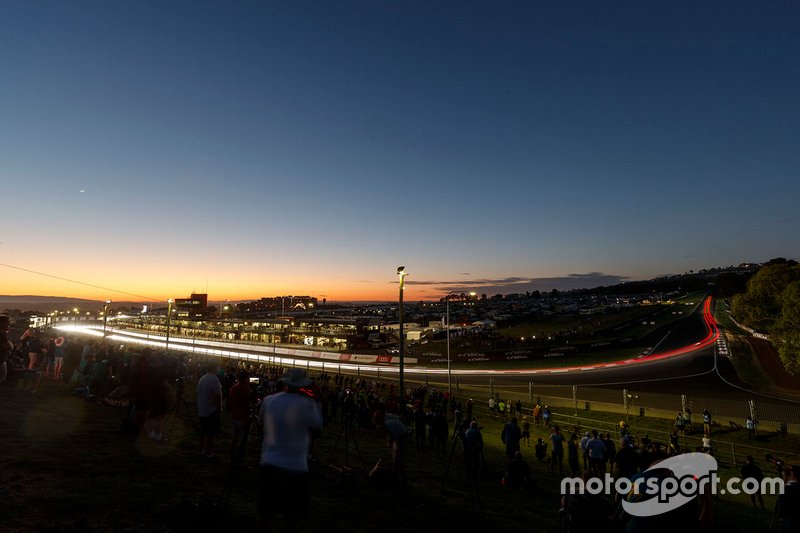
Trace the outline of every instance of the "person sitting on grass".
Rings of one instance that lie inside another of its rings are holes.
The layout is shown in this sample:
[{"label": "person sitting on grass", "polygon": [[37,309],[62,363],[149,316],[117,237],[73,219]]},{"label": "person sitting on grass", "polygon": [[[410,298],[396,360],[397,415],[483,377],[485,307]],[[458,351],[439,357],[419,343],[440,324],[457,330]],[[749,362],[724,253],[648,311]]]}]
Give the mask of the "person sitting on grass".
[{"label": "person sitting on grass", "polygon": [[508,464],[507,471],[503,481],[505,486],[512,489],[521,490],[533,490],[535,486],[533,478],[531,477],[530,466],[524,461],[521,452],[517,451],[512,459]]}]

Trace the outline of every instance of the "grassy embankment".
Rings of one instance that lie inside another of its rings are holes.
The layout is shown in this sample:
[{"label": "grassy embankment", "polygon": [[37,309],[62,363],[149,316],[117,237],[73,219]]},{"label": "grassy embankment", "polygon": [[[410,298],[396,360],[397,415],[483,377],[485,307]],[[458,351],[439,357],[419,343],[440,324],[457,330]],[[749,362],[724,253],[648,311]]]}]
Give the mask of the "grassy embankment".
[{"label": "grassy embankment", "polygon": [[[192,526],[191,520],[176,511],[182,502],[206,502],[194,514],[205,527],[222,527],[226,530],[251,531],[256,529],[255,500],[259,446],[256,438],[251,439],[244,467],[236,475],[228,509],[220,511],[211,506],[231,474],[226,458],[211,463],[196,456],[196,438],[193,426],[184,416],[173,416],[167,423],[169,441],[157,444],[142,437],[135,440],[117,433],[121,410],[71,397],[67,386],[43,384],[40,394],[34,397],[20,392],[1,391],[0,414],[5,422],[4,441],[6,464],[0,471],[0,517],[6,531],[157,531],[169,526]],[[407,457],[408,487],[400,491],[371,484],[366,474],[380,457],[389,458],[385,441],[372,430],[358,430],[345,442],[338,423],[330,423],[315,446],[312,473],[312,505],[304,530],[313,531],[334,528],[338,531],[440,531],[480,529],[490,531],[559,531],[559,477],[533,458],[533,448],[522,447],[540,486],[535,494],[512,492],[500,486],[499,479],[505,460],[499,437],[503,422],[490,418],[482,405],[475,406],[482,425],[488,471],[477,485],[479,501],[470,495],[457,448],[447,479],[444,474],[453,441],[448,443],[445,455],[409,448]],[[751,509],[744,496],[714,498],[715,514],[720,531],[752,531],[765,529],[770,513]],[[591,412],[592,422],[576,423],[557,412],[554,419],[570,430],[609,429],[618,422],[619,415]],[[663,438],[672,427],[668,420],[631,419],[635,434],[649,433],[652,438]],[[798,438],[768,435],[758,444],[778,455],[798,449]],[[720,430],[713,435],[715,442],[732,441],[745,445],[748,441],[741,431]],[[333,475],[328,463],[351,466],[348,475]],[[229,441],[226,423],[216,451],[222,456]],[[721,468],[723,479],[737,472],[726,461]],[[547,436],[545,430],[534,428],[532,439]],[[767,471],[758,449],[753,454]]]}]

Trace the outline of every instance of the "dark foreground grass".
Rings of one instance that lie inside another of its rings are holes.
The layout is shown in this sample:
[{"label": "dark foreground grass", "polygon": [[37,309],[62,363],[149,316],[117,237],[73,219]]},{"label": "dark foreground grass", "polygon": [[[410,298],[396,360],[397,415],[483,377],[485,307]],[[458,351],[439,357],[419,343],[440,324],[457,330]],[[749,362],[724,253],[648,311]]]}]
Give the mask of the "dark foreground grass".
[{"label": "dark foreground grass", "polygon": [[[233,476],[226,452],[230,433],[225,430],[217,444],[218,461],[209,461],[196,456],[196,437],[191,420],[182,412],[166,421],[168,441],[157,444],[142,436],[133,440],[117,431],[124,410],[72,397],[67,386],[44,383],[35,397],[20,391],[0,390],[0,415],[4,419],[3,467],[0,471],[0,531],[122,531],[209,530],[212,525],[220,530],[254,531],[258,528],[256,514],[257,468],[260,445],[255,434],[249,442],[245,463]],[[409,483],[402,491],[372,483],[367,475],[379,458],[390,459],[385,439],[370,430],[353,431],[346,440],[338,423],[331,423],[315,445],[312,472],[311,508],[303,529],[310,531],[442,531],[501,528],[506,531],[539,530],[557,530],[558,494],[545,491],[537,495],[507,491],[499,485],[501,455],[486,451],[491,470],[472,495],[468,489],[458,448],[446,480],[443,476],[453,441],[449,442],[445,454],[408,449],[407,467]],[[222,510],[215,506],[226,484],[233,481],[228,506]],[[499,439],[499,429],[492,427],[486,440]]]},{"label": "dark foreground grass", "polygon": [[[0,415],[3,420],[3,466],[0,471],[0,531],[164,531],[168,530],[219,531],[256,531],[257,464],[260,446],[256,435],[250,441],[243,467],[233,475],[226,454],[229,436],[225,430],[216,447],[220,459],[214,462],[197,457],[194,425],[183,410],[166,421],[168,441],[156,444],[143,437],[131,438],[118,433],[121,409],[72,397],[66,385],[44,384],[36,397],[19,391],[0,390]],[[488,467],[473,492],[469,488],[457,447],[447,476],[443,476],[454,443],[450,441],[444,454],[409,448],[407,458],[408,486],[399,491],[373,482],[366,475],[380,457],[388,461],[386,442],[371,429],[344,435],[339,424],[331,422],[315,445],[312,472],[311,507],[303,528],[307,531],[532,531],[559,532],[559,477],[533,458],[533,447],[522,446],[539,484],[535,494],[507,490],[499,484],[505,458],[499,437],[503,422],[489,418],[481,406],[476,411],[483,427]],[[764,531],[770,513],[751,509],[743,499],[717,498],[714,504],[718,531]],[[229,504],[221,509],[217,504],[225,486],[231,484]],[[531,440],[546,436],[545,429],[537,429]]]}]

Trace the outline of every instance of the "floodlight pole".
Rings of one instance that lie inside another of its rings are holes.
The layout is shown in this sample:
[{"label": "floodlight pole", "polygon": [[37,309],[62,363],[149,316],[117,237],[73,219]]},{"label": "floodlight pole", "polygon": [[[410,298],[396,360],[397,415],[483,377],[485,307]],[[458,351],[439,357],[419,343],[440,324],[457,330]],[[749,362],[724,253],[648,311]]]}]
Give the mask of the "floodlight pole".
[{"label": "floodlight pole", "polygon": [[111,300],[106,298],[104,307],[103,324],[103,342],[105,342],[106,338],[107,321],[108,315],[108,311]]},{"label": "floodlight pole", "polygon": [[446,306],[446,339],[447,361],[448,383],[448,401],[451,401],[452,396],[451,385],[451,365],[450,342],[450,324],[449,305],[450,297],[453,293],[452,291],[445,296]]},{"label": "floodlight pole", "polygon": [[400,405],[402,413],[405,409],[405,397],[404,374],[404,342],[403,303],[404,279],[407,274],[404,269],[404,267],[398,267],[397,272],[399,279],[399,389],[401,405]]},{"label": "floodlight pole", "polygon": [[167,319],[166,324],[166,336],[165,349],[168,350],[169,348],[170,324],[171,318],[172,305],[174,301],[171,297],[168,301]]},{"label": "floodlight pole", "polygon": [[[449,302],[452,295],[457,293],[460,291],[451,291],[445,296],[446,308],[446,319],[447,361],[448,383],[448,396],[452,399],[452,393],[451,386],[452,382],[451,365],[450,340],[450,325]],[[469,292],[470,296],[475,296],[476,292]]]}]

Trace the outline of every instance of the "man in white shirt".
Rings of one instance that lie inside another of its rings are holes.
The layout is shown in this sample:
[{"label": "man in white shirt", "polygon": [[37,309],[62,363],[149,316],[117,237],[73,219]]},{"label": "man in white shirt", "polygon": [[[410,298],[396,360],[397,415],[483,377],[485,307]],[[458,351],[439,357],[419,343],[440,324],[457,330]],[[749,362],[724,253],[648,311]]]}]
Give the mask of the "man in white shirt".
[{"label": "man in white shirt", "polygon": [[309,467],[308,462],[313,438],[320,436],[322,425],[321,411],[308,388],[312,382],[302,369],[294,368],[289,370],[282,380],[283,386],[282,392],[265,397],[260,408],[259,417],[263,432],[261,460],[261,492],[258,504],[259,514],[265,530],[269,530],[273,516],[282,512],[287,532],[295,530],[300,519],[307,513],[309,498]]},{"label": "man in white shirt", "polygon": [[200,420],[199,453],[207,458],[214,458],[213,448],[214,436],[219,432],[222,392],[222,386],[217,374],[218,367],[216,363],[209,363],[207,373],[198,381],[197,390],[197,397],[198,413]]}]

